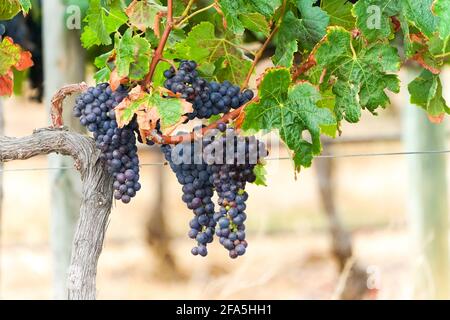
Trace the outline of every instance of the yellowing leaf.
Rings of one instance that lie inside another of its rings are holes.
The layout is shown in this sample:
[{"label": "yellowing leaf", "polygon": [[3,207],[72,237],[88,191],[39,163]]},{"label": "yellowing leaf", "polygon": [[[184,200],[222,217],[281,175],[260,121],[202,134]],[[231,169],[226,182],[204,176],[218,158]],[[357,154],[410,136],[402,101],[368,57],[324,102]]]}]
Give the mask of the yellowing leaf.
[{"label": "yellowing leaf", "polygon": [[133,2],[129,5],[125,11],[129,18],[129,22],[135,27],[144,32],[148,28],[154,29],[156,17],[159,12],[167,11],[166,7],[162,6],[158,4],[152,0],[148,0],[144,1],[133,0]]}]

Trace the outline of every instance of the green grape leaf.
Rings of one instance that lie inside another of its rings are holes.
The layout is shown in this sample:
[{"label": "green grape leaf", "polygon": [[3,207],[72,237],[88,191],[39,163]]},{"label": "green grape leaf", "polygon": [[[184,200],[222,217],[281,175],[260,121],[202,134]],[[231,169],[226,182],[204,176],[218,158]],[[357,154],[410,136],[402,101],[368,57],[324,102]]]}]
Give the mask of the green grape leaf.
[{"label": "green grape leaf", "polygon": [[391,22],[391,16],[397,15],[401,10],[399,2],[404,0],[392,0],[388,1],[382,0],[361,0],[356,3],[353,8],[353,13],[356,17],[356,24],[358,28],[369,41],[390,37],[393,30]]},{"label": "green grape leaf", "polygon": [[432,10],[433,0],[423,0],[419,1],[415,0],[399,0],[403,5],[403,11],[407,19],[411,23],[417,28],[426,36],[429,38],[431,38],[438,27],[439,22],[439,18],[432,14]]},{"label": "green grape leaf", "polygon": [[431,38],[437,27],[438,22],[438,18],[434,16],[431,9],[433,0],[423,0],[419,1],[415,0],[360,0],[354,6],[353,13],[356,17],[356,24],[366,38],[371,41],[384,38],[391,37],[393,29],[391,19],[392,16],[399,16],[405,37],[409,34],[409,24],[413,25],[429,38]]},{"label": "green grape leaf", "polygon": [[295,17],[294,13],[292,11],[288,11],[285,15],[280,25],[279,31],[277,32],[276,45],[275,53],[273,59],[272,57],[273,62],[276,66],[291,67],[293,62],[295,52],[298,50],[298,44],[297,42],[298,34],[297,30],[301,27],[297,26],[300,24],[299,19]]},{"label": "green grape leaf", "polygon": [[81,39],[84,47],[88,48],[94,45],[108,45],[112,43],[110,35],[118,30],[120,26],[127,22],[127,17],[122,8],[120,0],[114,0],[110,6],[103,6],[101,0],[91,0],[89,9],[88,9],[86,18],[84,20],[87,24],[84,29]]},{"label": "green grape leaf", "polygon": [[220,118],[221,120],[221,115],[212,115],[207,121],[208,124],[211,124],[217,122]]},{"label": "green grape leaf", "polygon": [[245,4],[243,0],[220,0],[219,4],[222,10],[227,23],[227,28],[234,33],[239,35],[243,34],[245,29],[243,24],[239,18],[239,14],[241,13],[243,8],[244,8]]},{"label": "green grape leaf", "polygon": [[168,62],[162,61],[160,62],[159,62],[155,70],[155,72],[153,78],[153,87],[155,88],[159,87],[163,87],[166,79],[164,76],[164,71],[170,68],[171,65]]},{"label": "green grape leaf", "polygon": [[32,0],[19,0],[19,2],[21,6],[22,10],[25,14],[28,13],[32,6],[31,1]]},{"label": "green grape leaf", "polygon": [[239,18],[246,29],[256,32],[259,32],[266,36],[270,35],[270,29],[269,24],[266,19],[262,14],[258,13],[247,13],[239,15]]},{"label": "green grape leaf", "polygon": [[13,78],[14,82],[13,93],[14,95],[19,96],[23,95],[24,87],[24,83],[28,80],[29,70],[22,71],[18,71],[13,69],[13,74],[14,74]]},{"label": "green grape leaf", "polygon": [[330,19],[327,13],[319,7],[315,7],[314,5],[316,1],[314,0],[297,0],[297,6],[301,16],[298,33],[298,38],[302,47],[310,50],[324,37],[326,33],[326,29],[329,24]]},{"label": "green grape leaf", "polygon": [[275,12],[276,9],[281,5],[282,1],[280,0],[248,0],[247,3],[248,3],[254,8],[252,9],[256,11],[259,13],[263,14],[266,18],[270,18]]},{"label": "green grape leaf", "polygon": [[0,76],[5,74],[15,65],[20,61],[21,54],[22,50],[19,45],[15,44],[12,39],[8,37],[4,37],[0,43]]},{"label": "green grape leaf", "polygon": [[231,41],[225,38],[217,38],[214,31],[214,25],[208,22],[202,22],[191,29],[185,40],[184,40],[175,45],[175,49],[174,56],[181,59],[187,59],[196,61],[199,65],[215,63],[216,65],[215,75],[221,80],[227,79],[234,83],[242,83],[250,69],[251,63],[243,54],[240,49],[236,48]]},{"label": "green grape leaf", "polygon": [[132,38],[132,30],[128,29],[121,38],[117,32],[115,37],[116,65],[118,74],[120,78],[128,77],[132,80],[140,80],[148,73],[150,60],[150,45],[148,40],[137,35]]},{"label": "green grape leaf", "polygon": [[[333,93],[331,88],[328,88],[328,89],[321,92],[321,100],[319,100],[317,104],[319,108],[324,108],[328,109],[331,113],[334,113],[334,110],[336,98],[334,94]],[[321,125],[320,127],[323,134],[327,135],[332,138],[336,138],[336,136],[339,124],[337,121],[336,123],[335,123],[331,125]]]},{"label": "green grape leaf", "polygon": [[442,84],[439,75],[436,75],[427,70],[423,70],[421,74],[414,80],[409,84],[408,89],[409,90],[411,103],[415,104],[421,107],[426,110],[429,115],[434,116],[440,116],[445,113],[450,114],[450,110],[446,103],[446,102],[442,95]]},{"label": "green grape leaf", "polygon": [[267,186],[267,178],[266,180],[267,171],[264,164],[258,164],[254,167],[253,172],[255,174],[256,178],[255,182],[252,182],[256,185],[261,186]]},{"label": "green grape leaf", "polygon": [[112,50],[110,51],[105,53],[95,58],[94,63],[94,65],[98,68],[102,68],[106,66],[107,66],[108,61],[111,56],[114,52],[114,50]]},{"label": "green grape leaf", "polygon": [[102,44],[98,40],[97,34],[89,27],[91,26],[86,25],[83,29],[83,31],[81,35],[81,41],[84,48],[89,48],[95,45]]},{"label": "green grape leaf", "polygon": [[11,19],[15,16],[20,12],[21,8],[20,2],[17,0],[2,0],[0,3],[0,20],[7,20]]},{"label": "green grape leaf", "polygon": [[434,35],[436,36],[432,37],[428,43],[428,47],[429,51],[433,56],[437,56],[442,55],[442,57],[449,55],[450,51],[450,37],[444,40],[440,38],[440,35]]},{"label": "green grape leaf", "polygon": [[106,66],[97,71],[94,75],[94,80],[95,78],[96,83],[100,83],[107,82],[109,81],[111,73],[111,70]]},{"label": "green grape leaf", "polygon": [[12,38],[5,36],[0,43],[0,96],[10,95],[13,93],[14,83],[14,74],[15,70],[19,71],[23,71],[32,66],[33,62],[31,58],[31,53],[27,51],[23,51],[21,47],[17,44],[15,44]]},{"label": "green grape leaf", "polygon": [[[307,167],[311,165],[313,155],[318,155],[321,151],[321,144],[320,140],[321,126],[335,125],[336,121],[331,112],[327,109],[318,107],[317,103],[321,98],[319,91],[309,83],[303,83],[290,87],[291,79],[289,70],[285,68],[277,68],[268,70],[259,86],[259,101],[248,105],[245,110],[245,119],[242,127],[245,131],[252,130],[261,130],[265,129],[269,130],[278,129],[281,138],[293,153],[294,166],[297,171],[302,167]],[[309,133],[311,141],[304,137],[305,131]]]},{"label": "green grape leaf", "polygon": [[330,25],[341,26],[349,30],[353,29],[355,25],[355,19],[352,14],[352,10],[353,6],[351,2],[344,2],[344,4],[342,0],[321,0],[321,6],[322,10],[326,11],[330,17]]},{"label": "green grape leaf", "polygon": [[228,80],[233,83],[238,84],[242,83],[245,79],[251,67],[251,61],[235,55],[229,55],[226,57],[219,58],[215,64],[215,70],[214,75],[217,79],[217,80],[222,82]]},{"label": "green grape leaf", "polygon": [[293,61],[295,52],[297,52],[298,48],[298,46],[297,41],[293,40],[295,41],[290,41],[285,43],[282,48],[278,48],[278,45],[277,47],[274,55],[272,59],[274,64],[277,66],[280,66],[289,68],[293,65]]},{"label": "green grape leaf", "polygon": [[129,76],[131,80],[140,80],[144,78],[149,71],[150,62],[151,56],[151,48],[149,43],[146,39],[139,36],[133,36],[134,50],[133,54],[134,58],[134,62],[130,65],[130,72]]},{"label": "green grape leaf", "polygon": [[435,0],[434,4],[433,5],[433,11],[440,19],[438,28],[441,39],[448,43],[448,39],[450,38],[450,0]]},{"label": "green grape leaf", "polygon": [[173,12],[174,16],[181,16],[184,11],[186,7],[186,1],[184,0],[174,0],[173,3]]},{"label": "green grape leaf", "polygon": [[298,44],[303,48],[310,50],[321,40],[326,33],[326,29],[329,23],[329,18],[326,12],[318,7],[313,7],[315,0],[298,0],[297,3],[298,9],[302,17],[298,19],[292,11],[287,11],[280,26],[277,37],[277,45],[273,61],[275,65],[289,67],[292,65],[293,57]]},{"label": "green grape leaf", "polygon": [[132,35],[132,30],[128,29],[121,37],[119,33],[116,33],[115,40],[116,60],[116,64],[117,70],[119,77],[127,77],[130,72],[130,65],[134,60],[134,45]]},{"label": "green grape leaf", "polygon": [[148,28],[154,29],[156,16],[160,12],[164,12],[168,9],[152,0],[141,1],[133,0],[133,2],[129,5],[125,11],[129,18],[129,21],[131,25],[142,31],[144,31]]},{"label": "green grape leaf", "polygon": [[261,32],[267,36],[270,32],[269,24],[266,18],[271,16],[274,11],[273,3],[269,3],[264,0],[260,1],[255,8],[254,3],[249,3],[243,0],[220,0],[219,3],[222,10],[226,21],[226,27],[235,34],[242,35],[246,29],[256,32]]},{"label": "green grape leaf", "polygon": [[353,41],[351,33],[340,27],[330,27],[326,38],[316,48],[315,58],[317,62],[318,68],[326,68],[328,78],[334,77],[333,92],[336,98],[335,112],[339,121],[343,118],[350,122],[355,122],[359,121],[362,108],[374,113],[378,107],[385,107],[389,102],[389,98],[385,92],[385,88],[394,92],[399,92],[399,81],[397,76],[388,72],[398,71],[400,67],[400,59],[396,49],[385,43],[378,42],[368,46],[362,41]]}]

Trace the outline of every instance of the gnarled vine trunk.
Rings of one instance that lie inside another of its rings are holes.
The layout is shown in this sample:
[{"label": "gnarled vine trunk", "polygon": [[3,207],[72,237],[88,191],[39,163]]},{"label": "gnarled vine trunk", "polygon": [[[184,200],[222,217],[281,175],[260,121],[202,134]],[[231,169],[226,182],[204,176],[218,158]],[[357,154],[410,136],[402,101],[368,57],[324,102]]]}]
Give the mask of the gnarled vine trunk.
[{"label": "gnarled vine trunk", "polygon": [[102,249],[104,237],[112,204],[113,189],[111,176],[99,160],[100,154],[91,138],[62,129],[47,128],[36,130],[32,135],[20,138],[15,138],[0,136],[0,162],[28,159],[38,155],[44,155],[55,153],[72,157],[75,161],[75,166],[80,172],[82,184],[82,198],[79,217],[73,243],[71,262],[68,272],[68,298],[74,300],[96,299],[96,283],[97,263]]}]

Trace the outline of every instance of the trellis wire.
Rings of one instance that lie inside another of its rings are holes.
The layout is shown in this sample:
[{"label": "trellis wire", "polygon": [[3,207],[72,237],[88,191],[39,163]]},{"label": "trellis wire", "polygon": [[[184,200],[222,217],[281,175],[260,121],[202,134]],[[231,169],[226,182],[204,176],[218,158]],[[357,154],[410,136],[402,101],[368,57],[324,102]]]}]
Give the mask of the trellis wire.
[{"label": "trellis wire", "polygon": [[[326,158],[330,159],[349,158],[375,157],[386,156],[396,156],[419,155],[437,155],[450,154],[450,150],[434,150],[430,151],[417,151],[395,152],[368,153],[344,154],[339,154],[319,155],[314,158]],[[39,171],[62,170],[71,170],[76,168],[67,166],[65,167],[52,167],[32,168],[28,168],[6,169],[0,170],[0,173],[9,172],[16,172]],[[141,164],[140,167],[155,166],[162,166],[167,165],[167,162],[156,162],[150,163]],[[269,157],[265,159],[269,161],[284,160],[291,160],[291,157],[281,157],[271,158]]]}]

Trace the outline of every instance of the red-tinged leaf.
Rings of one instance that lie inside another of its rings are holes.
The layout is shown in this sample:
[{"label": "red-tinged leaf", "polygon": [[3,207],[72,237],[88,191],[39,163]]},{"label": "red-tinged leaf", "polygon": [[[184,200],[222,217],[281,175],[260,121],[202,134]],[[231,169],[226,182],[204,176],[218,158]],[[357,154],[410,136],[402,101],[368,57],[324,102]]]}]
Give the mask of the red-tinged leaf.
[{"label": "red-tinged leaf", "polygon": [[13,39],[9,37],[4,37],[0,44],[0,75],[4,75],[9,70],[20,61],[20,57],[22,50],[20,46],[14,43]]},{"label": "red-tinged leaf", "polygon": [[0,96],[11,96],[11,95],[13,92],[13,83],[14,85],[13,77],[13,73],[10,69],[5,75],[1,76],[0,77]]},{"label": "red-tinged leaf", "polygon": [[112,90],[112,91],[116,91],[119,87],[122,84],[126,84],[128,81],[128,77],[120,77],[118,74],[117,68],[114,68],[110,75],[110,78],[109,83]]},{"label": "red-tinged leaf", "polygon": [[430,122],[434,124],[438,124],[442,123],[443,119],[444,121],[445,113],[443,113],[437,116],[428,115],[428,118]]},{"label": "red-tinged leaf", "polygon": [[156,125],[159,121],[162,131],[169,130],[180,124],[184,114],[192,112],[192,104],[183,99],[167,98],[162,95],[160,91],[156,91],[148,93],[144,92],[143,88],[139,86],[133,89],[129,97],[124,99],[116,108],[116,117],[119,127],[122,127],[131,121],[135,115],[140,128],[145,131],[153,131],[156,127]]},{"label": "red-tinged leaf", "polygon": [[32,60],[32,56],[31,52],[27,51],[25,51],[21,53],[19,62],[15,65],[15,67],[18,71],[22,71],[27,69],[33,66],[34,64]]},{"label": "red-tinged leaf", "polygon": [[122,100],[120,104],[116,106],[115,110],[116,114],[116,120],[118,124],[119,128],[121,128],[126,125],[128,124],[132,117],[131,118],[128,114],[129,109],[131,109],[133,103],[135,103],[135,102],[143,97],[145,93],[140,85],[138,85],[131,90],[126,98]]},{"label": "red-tinged leaf", "polygon": [[158,20],[158,13],[167,11],[166,7],[160,5],[152,0],[141,1],[133,0],[130,5],[126,8],[125,12],[129,18],[130,24],[135,27],[144,32],[145,32],[147,28],[154,28],[157,20]]},{"label": "red-tinged leaf", "polygon": [[156,108],[152,108],[148,109],[145,105],[140,105],[138,110],[136,112],[137,118],[137,122],[139,126],[139,128],[146,131],[150,131],[156,128],[156,126],[157,122],[160,118],[159,114]]},{"label": "red-tinged leaf", "polygon": [[422,33],[410,33],[409,36],[411,42],[413,42],[418,43],[422,45],[426,45],[427,41],[427,40]]},{"label": "red-tinged leaf", "polygon": [[[422,66],[423,68],[428,70],[432,73],[436,75],[440,74],[441,72],[441,70],[436,67],[432,66],[431,64],[427,62],[425,57],[424,56],[425,52],[420,52],[413,56],[412,59]],[[431,63],[434,61],[430,61]]]}]

